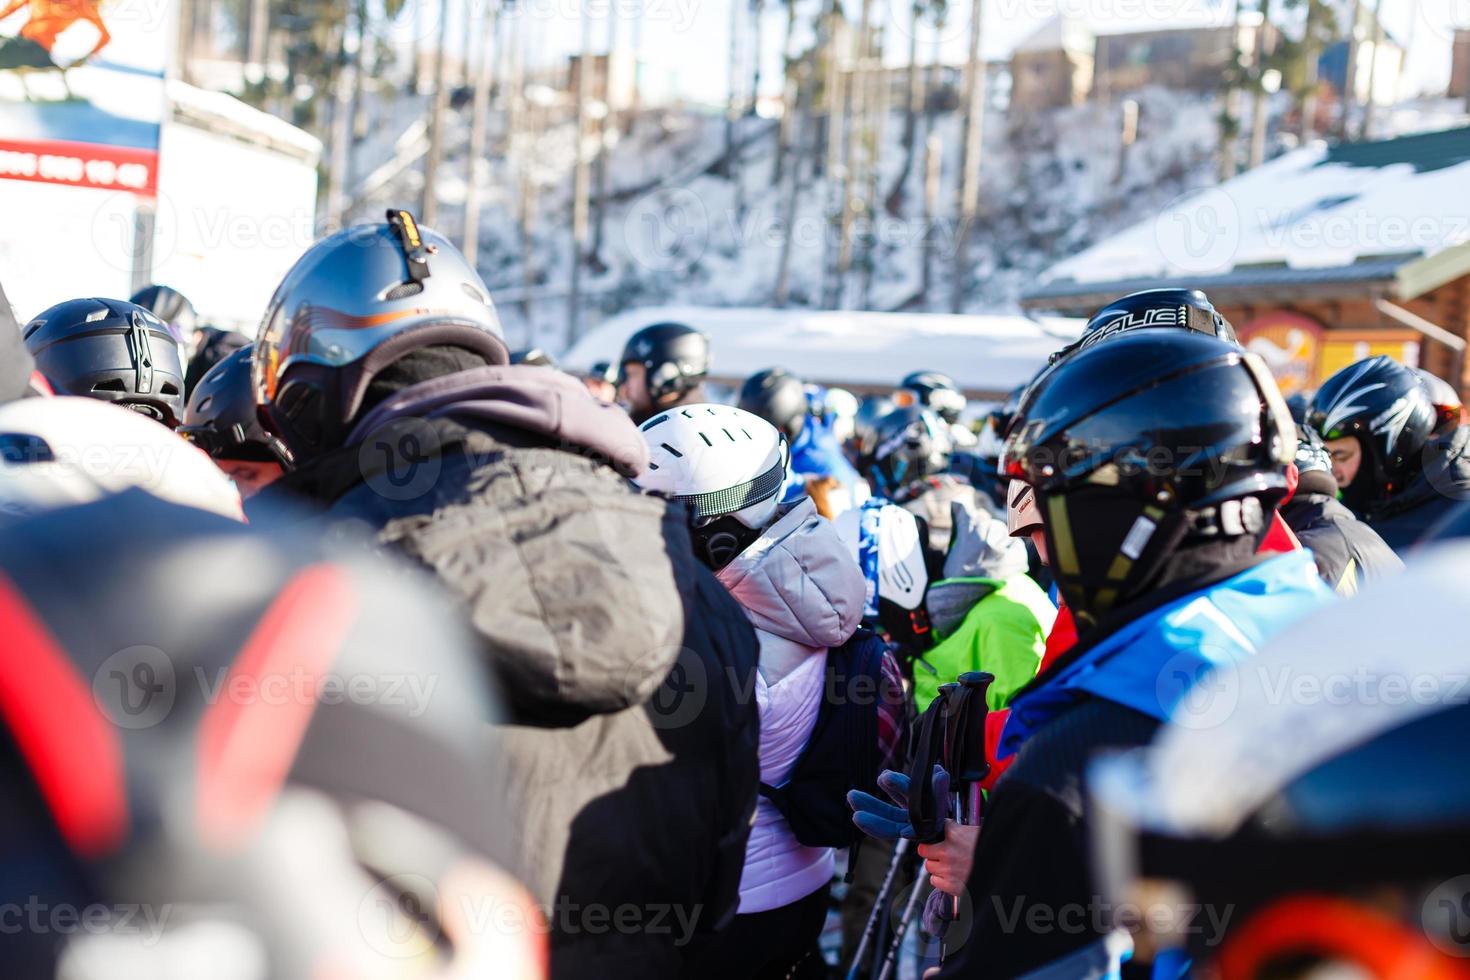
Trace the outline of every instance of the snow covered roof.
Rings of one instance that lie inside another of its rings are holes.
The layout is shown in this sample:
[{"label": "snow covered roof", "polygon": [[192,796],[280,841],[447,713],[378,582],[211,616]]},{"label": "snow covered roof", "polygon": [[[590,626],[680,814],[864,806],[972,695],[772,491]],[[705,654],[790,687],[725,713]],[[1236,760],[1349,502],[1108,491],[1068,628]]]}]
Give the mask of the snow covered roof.
[{"label": "snow covered roof", "polygon": [[1091,54],[1094,46],[1094,34],[1081,19],[1062,13],[1049,19],[1020,41],[1014,49],[1014,53],[1034,53],[1060,50]]},{"label": "snow covered roof", "polygon": [[1327,146],[1319,144],[1293,151],[1216,187],[1183,196],[1157,214],[1047,269],[1022,299],[1027,306],[1048,306],[1046,301],[1127,291],[1126,286],[1140,282],[1152,285],[1177,281],[1216,287],[1403,278],[1401,268],[1470,242],[1470,217],[1459,204],[1470,181],[1470,131],[1469,127],[1381,141]]},{"label": "snow covered roof", "polygon": [[257,109],[225,92],[210,91],[193,86],[176,79],[169,79],[166,84],[166,91],[174,116],[213,132],[233,136],[254,144],[267,144],[277,151],[305,160],[315,165],[322,153],[322,143],[303,130],[275,116]]},{"label": "snow covered roof", "polygon": [[1048,355],[1081,333],[1082,320],[1054,318],[1029,319],[1019,315],[954,315],[683,307],[657,307],[627,312],[611,318],[584,336],[561,360],[568,370],[581,370],[600,360],[616,362],[629,335],[646,325],[667,321],[686,323],[707,333],[711,341],[714,378],[739,380],[767,367],[780,366],[809,382],[860,387],[892,387],[911,371],[937,369],[950,375],[968,394],[1000,395],[1025,382],[1045,364]]}]

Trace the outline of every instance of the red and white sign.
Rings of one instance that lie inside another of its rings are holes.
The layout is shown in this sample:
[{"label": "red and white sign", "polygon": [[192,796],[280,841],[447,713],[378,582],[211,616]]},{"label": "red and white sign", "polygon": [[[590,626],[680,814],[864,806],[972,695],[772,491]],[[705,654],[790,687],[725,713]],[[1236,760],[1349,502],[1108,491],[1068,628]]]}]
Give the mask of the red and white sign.
[{"label": "red and white sign", "polygon": [[153,197],[157,191],[158,152],[136,148],[61,141],[22,141],[0,140],[0,178],[5,178],[117,191],[128,191]]}]

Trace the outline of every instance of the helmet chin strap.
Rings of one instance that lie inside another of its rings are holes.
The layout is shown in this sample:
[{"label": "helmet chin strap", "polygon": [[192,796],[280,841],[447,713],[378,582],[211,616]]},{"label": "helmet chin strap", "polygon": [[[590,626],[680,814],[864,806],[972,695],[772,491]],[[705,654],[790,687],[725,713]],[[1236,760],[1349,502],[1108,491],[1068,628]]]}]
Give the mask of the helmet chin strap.
[{"label": "helmet chin strap", "polygon": [[748,527],[732,516],[727,515],[715,519],[704,525],[693,529],[691,533],[695,545],[696,555],[704,564],[716,571],[726,566],[760,537],[761,530]]}]

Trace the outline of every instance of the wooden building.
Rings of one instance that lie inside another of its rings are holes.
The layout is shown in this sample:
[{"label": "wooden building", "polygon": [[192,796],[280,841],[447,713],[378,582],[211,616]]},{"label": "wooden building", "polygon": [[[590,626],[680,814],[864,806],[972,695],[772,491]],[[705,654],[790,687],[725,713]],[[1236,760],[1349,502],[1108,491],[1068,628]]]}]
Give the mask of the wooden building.
[{"label": "wooden building", "polygon": [[1084,317],[1115,297],[1140,289],[1179,285],[1203,289],[1235,326],[1243,344],[1265,357],[1286,393],[1312,390],[1338,369],[1369,355],[1384,353],[1449,379],[1464,395],[1470,388],[1465,356],[1470,319],[1470,127],[1388,140],[1299,149],[1223,184],[1201,192],[1049,269],[1021,301],[1025,308]]}]

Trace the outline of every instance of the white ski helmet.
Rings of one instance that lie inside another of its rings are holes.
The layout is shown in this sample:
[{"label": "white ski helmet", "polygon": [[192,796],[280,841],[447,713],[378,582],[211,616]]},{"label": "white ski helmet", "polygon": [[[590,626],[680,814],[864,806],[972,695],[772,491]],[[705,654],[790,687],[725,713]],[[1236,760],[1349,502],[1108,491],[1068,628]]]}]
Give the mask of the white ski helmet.
[{"label": "white ski helmet", "polygon": [[895,504],[870,500],[866,505],[839,513],[833,523],[869,580],[869,609],[876,609],[878,599],[888,600],[906,612],[916,610],[923,601],[928,584],[928,574],[917,518],[913,513]]},{"label": "white ski helmet", "polygon": [[854,435],[854,425],[859,406],[857,397],[844,388],[827,388],[825,398],[825,403],[833,434],[840,444],[844,444]]},{"label": "white ski helmet", "polygon": [[775,518],[789,463],[789,451],[785,439],[774,426],[750,412],[730,406],[715,404],[692,404],[660,413],[639,427],[649,449],[650,463],[636,481],[641,488],[689,505],[695,532],[728,518],[753,531],[763,530]]},{"label": "white ski helmet", "polygon": [[0,515],[26,516],[50,509],[89,502],[137,487],[164,500],[242,520],[241,500],[234,485],[206,454],[149,417],[85,396],[42,399],[21,399],[0,407]]}]

